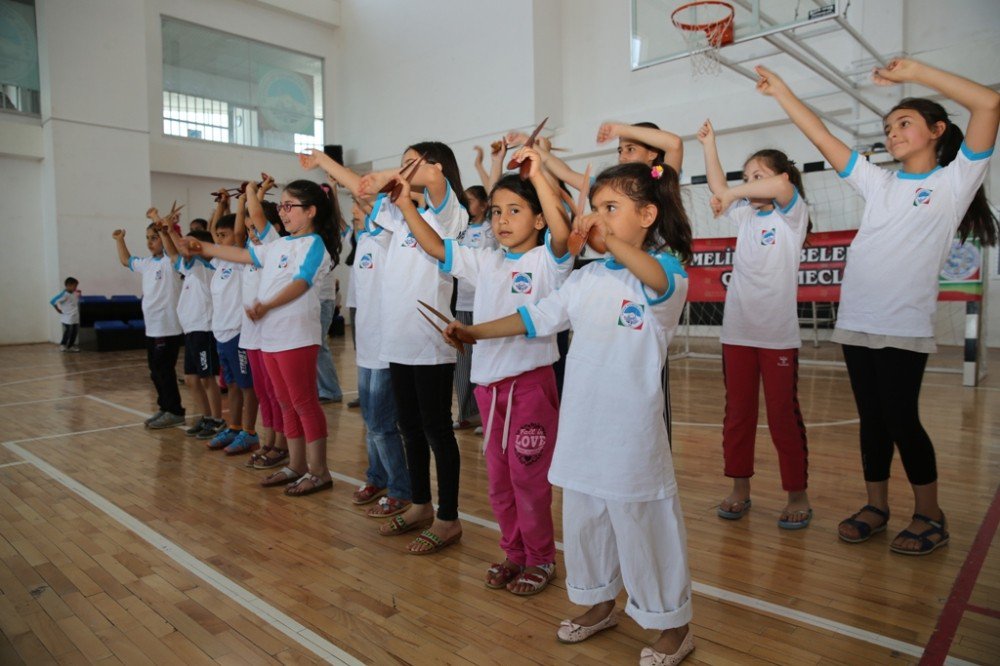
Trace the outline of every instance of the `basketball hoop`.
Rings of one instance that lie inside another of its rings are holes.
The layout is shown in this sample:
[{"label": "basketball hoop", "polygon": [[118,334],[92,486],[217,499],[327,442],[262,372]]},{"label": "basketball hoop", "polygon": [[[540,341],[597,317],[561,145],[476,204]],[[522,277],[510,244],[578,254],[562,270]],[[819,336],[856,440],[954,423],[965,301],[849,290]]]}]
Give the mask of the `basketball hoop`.
[{"label": "basketball hoop", "polygon": [[721,69],[719,58],[719,49],[724,46],[733,43],[735,10],[730,3],[718,0],[700,0],[682,5],[672,12],[671,21],[676,28],[681,31],[690,54],[693,75],[717,75]]}]

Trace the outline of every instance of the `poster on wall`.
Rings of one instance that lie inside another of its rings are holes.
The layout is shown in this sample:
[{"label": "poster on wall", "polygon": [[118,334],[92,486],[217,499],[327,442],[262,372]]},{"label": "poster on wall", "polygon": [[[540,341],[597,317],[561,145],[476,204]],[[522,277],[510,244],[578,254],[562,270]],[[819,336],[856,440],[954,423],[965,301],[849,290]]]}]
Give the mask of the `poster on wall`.
[{"label": "poster on wall", "polygon": [[939,300],[958,301],[981,300],[983,289],[983,268],[982,259],[983,253],[981,244],[977,240],[969,239],[964,243],[955,238],[952,244],[948,257],[939,275]]},{"label": "poster on wall", "polygon": [[266,130],[313,135],[314,129],[314,101],[312,77],[287,70],[272,68],[260,70],[256,91],[257,105],[260,112],[261,128]]},{"label": "poster on wall", "polygon": [[0,84],[13,85],[32,90],[40,90],[34,6],[9,0],[0,0]]}]

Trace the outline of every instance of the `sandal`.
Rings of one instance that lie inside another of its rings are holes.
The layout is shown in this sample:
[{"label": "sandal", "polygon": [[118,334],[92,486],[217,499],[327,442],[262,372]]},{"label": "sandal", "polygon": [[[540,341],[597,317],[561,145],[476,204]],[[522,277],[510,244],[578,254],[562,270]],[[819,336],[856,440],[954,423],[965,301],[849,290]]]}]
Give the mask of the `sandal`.
[{"label": "sandal", "polygon": [[[794,511],[787,514],[789,518],[780,518],[777,522],[779,528],[787,530],[797,530],[805,528],[809,525],[813,516],[813,509],[809,508],[805,512],[801,511]],[[792,515],[806,513],[805,518],[798,520],[791,520]]]},{"label": "sandal", "polygon": [[485,586],[490,589],[500,589],[505,587],[520,574],[524,568],[507,560],[502,563],[493,563],[488,570],[485,582]]},{"label": "sandal", "polygon": [[289,458],[289,453],[287,449],[281,449],[273,446],[271,451],[261,452],[258,459],[253,463],[253,468],[258,470],[269,469],[285,464]]},{"label": "sandal", "polygon": [[[317,476],[310,473],[306,473],[293,483],[287,486],[284,492],[286,496],[299,497],[306,496],[326,490],[332,489],[333,485],[332,478],[324,480]],[[293,491],[302,487],[304,483],[311,483],[310,487],[299,490],[296,492]]]},{"label": "sandal", "polygon": [[[544,590],[547,586],[555,577],[556,568],[554,563],[526,567],[515,580],[511,581],[507,586],[508,591],[519,596],[531,596],[539,593]],[[511,588],[521,584],[530,585],[530,589],[526,591],[516,591]]]},{"label": "sandal", "polygon": [[[427,555],[438,552],[448,546],[458,542],[462,536],[462,531],[446,539],[442,539],[428,529],[425,529],[407,546],[407,553],[413,555]],[[418,550],[411,549],[415,545],[427,545],[431,547]]]},{"label": "sandal", "polygon": [[352,502],[356,505],[363,505],[368,504],[378,499],[387,494],[388,489],[383,487],[379,487],[369,484],[364,484],[357,490],[353,494]]},{"label": "sandal", "polygon": [[386,496],[378,500],[377,505],[369,509],[365,514],[371,518],[386,518],[396,516],[406,511],[412,503],[408,500],[402,500]]},{"label": "sandal", "polygon": [[396,515],[389,521],[380,526],[379,533],[382,536],[398,536],[417,529],[421,529],[429,527],[433,524],[433,517],[416,521],[408,524],[402,515]]},{"label": "sandal", "polygon": [[302,475],[289,467],[286,466],[268,476],[259,484],[263,487],[267,488],[287,485],[298,480]]},{"label": "sandal", "polygon": [[[922,522],[931,525],[928,529],[918,534],[905,529],[898,533],[894,541],[900,538],[920,540],[920,546],[917,550],[902,548],[890,543],[890,551],[905,555],[920,556],[929,554],[938,548],[947,545],[950,539],[950,535],[945,529],[946,520],[942,511],[942,517],[940,521],[935,521],[924,515],[915,513],[912,517],[913,520]],[[932,541],[929,537],[933,535],[940,535],[940,540]]]},{"label": "sandal", "polygon": [[[731,503],[731,510],[722,509],[721,503],[717,511],[717,515],[722,518],[729,520],[739,520],[746,514],[751,507],[752,503],[749,498],[740,502]],[[741,507],[737,510],[733,510],[737,507]]]},{"label": "sandal", "polygon": [[257,462],[265,458],[269,452],[275,450],[273,446],[265,446],[258,451],[251,454],[245,463],[245,467],[253,468]]},{"label": "sandal", "polygon": [[[888,511],[884,511],[870,504],[862,507],[862,509],[840,523],[840,525],[848,525],[856,529],[859,536],[855,539],[848,538],[844,536],[838,531],[838,535],[841,540],[850,543],[861,543],[866,541],[876,534],[886,530],[890,515]],[[859,515],[866,511],[875,514],[883,519],[882,523],[876,526],[872,526],[865,522],[857,519]]]}]

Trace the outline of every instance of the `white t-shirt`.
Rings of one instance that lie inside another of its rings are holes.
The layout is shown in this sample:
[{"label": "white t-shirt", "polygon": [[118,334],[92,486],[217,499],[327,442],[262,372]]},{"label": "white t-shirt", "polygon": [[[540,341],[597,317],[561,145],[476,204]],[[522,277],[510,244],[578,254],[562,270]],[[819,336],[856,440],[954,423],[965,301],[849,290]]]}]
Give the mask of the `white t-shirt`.
[{"label": "white t-shirt", "polygon": [[322,344],[322,338],[319,295],[319,284],[330,269],[331,259],[320,236],[315,233],[302,236],[286,236],[275,242],[248,248],[255,265],[263,269],[259,286],[259,301],[268,302],[296,279],[304,280],[309,288],[303,295],[268,312],[259,322],[261,347],[264,352],[275,352]]},{"label": "white t-shirt", "polygon": [[[499,249],[499,244],[493,233],[491,224],[488,220],[477,224],[471,224],[459,234],[456,240],[459,246],[472,249]],[[456,298],[456,310],[468,312],[473,311],[476,288],[474,283],[453,273],[457,279]]]},{"label": "white t-shirt", "polygon": [[200,331],[210,331],[212,320],[212,299],[210,285],[214,269],[210,262],[201,257],[196,257],[186,260],[178,256],[174,264],[175,270],[184,277],[181,292],[177,306],[177,315],[184,333]]},{"label": "white t-shirt", "polygon": [[212,331],[218,343],[227,342],[240,334],[243,314],[241,279],[244,265],[216,258],[212,258],[211,263],[215,271],[212,277],[211,288],[213,307]]},{"label": "white t-shirt", "polygon": [[[375,223],[393,233],[386,260],[387,270],[382,282],[381,317],[383,335],[380,356],[381,361],[412,365],[434,365],[456,362],[456,350],[445,342],[439,331],[425,320],[418,309],[418,300],[422,300],[443,313],[450,313],[453,279],[438,269],[438,262],[422,250],[410,231],[400,210],[383,196],[375,201],[380,208],[371,215]],[[467,225],[468,213],[448,186],[444,200],[439,206],[418,209],[420,214],[441,238],[454,238]]]},{"label": "white t-shirt", "polygon": [[688,288],[688,277],[677,259],[669,254],[655,254],[670,280],[666,294],[653,295],[634,275],[612,259],[593,262],[572,273],[561,287],[538,303],[518,309],[530,336],[550,335],[572,327],[573,337],[567,358],[557,440],[548,478],[555,485],[614,501],[635,502],[665,499],[677,493],[667,433],[663,417],[664,403],[661,376],[669,344],[682,313]]},{"label": "white t-shirt", "polygon": [[[366,218],[366,230],[359,233],[351,278],[357,305],[355,318],[356,334],[356,357],[358,367],[370,369],[385,369],[390,366],[380,358],[383,329],[381,317],[382,282],[387,270],[386,260],[393,235],[390,231]],[[372,215],[390,215],[389,207],[381,207],[381,198],[385,196],[381,194],[375,203]]]},{"label": "white t-shirt", "polygon": [[860,227],[849,249],[841,291],[841,300],[836,328],[857,332],[908,337],[930,337],[934,335],[933,317],[936,310],[939,274],[949,254],[957,229],[985,176],[993,149],[974,154],[963,142],[958,155],[948,166],[923,174],[890,171],[871,164],[855,152],[841,175],[866,201]]},{"label": "white t-shirt", "polygon": [[788,349],[801,347],[797,310],[798,272],[801,252],[808,224],[808,207],[796,191],[791,201],[783,208],[775,202],[773,211],[757,211],[745,200],[735,203],[726,215],[738,225],[733,273],[727,290],[720,342],[727,344],[772,349]]},{"label": "white t-shirt", "polygon": [[130,257],[129,264],[130,270],[142,274],[142,307],[147,337],[168,337],[182,334],[182,329],[176,312],[181,284],[180,276],[171,268],[169,260],[163,255],[156,257]]},{"label": "white t-shirt", "polygon": [[[241,264],[241,282],[242,320],[241,325],[239,347],[250,350],[260,350],[260,325],[249,318],[246,314],[246,309],[252,306],[257,299],[261,273],[261,269],[252,263],[248,264]],[[261,244],[270,244],[281,238],[269,222],[258,236]],[[254,243],[248,238],[246,245],[248,249]]]},{"label": "white t-shirt", "polygon": [[[445,261],[441,263],[441,269],[474,285],[474,303],[472,311],[475,323],[485,322],[512,314],[521,306],[536,303],[561,285],[574,267],[571,255],[556,258],[551,249],[549,232],[545,232],[545,244],[521,254],[506,252],[500,249],[474,249],[462,246],[452,239],[445,239]],[[559,355],[555,334],[531,338],[514,337],[480,340],[472,348],[471,380],[476,384],[487,385],[557,362]]]},{"label": "white t-shirt", "polygon": [[60,311],[60,323],[69,325],[79,324],[80,320],[79,313],[79,293],[75,291],[71,292],[64,290],[50,300],[50,304],[59,307]]}]

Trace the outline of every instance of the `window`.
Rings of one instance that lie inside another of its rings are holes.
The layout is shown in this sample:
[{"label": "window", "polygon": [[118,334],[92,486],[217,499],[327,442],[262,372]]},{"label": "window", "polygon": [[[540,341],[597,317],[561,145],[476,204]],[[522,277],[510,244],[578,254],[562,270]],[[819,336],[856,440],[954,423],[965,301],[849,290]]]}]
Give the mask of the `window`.
[{"label": "window", "polygon": [[40,94],[35,5],[34,0],[0,0],[0,110],[35,115],[40,115]]},{"label": "window", "polygon": [[166,17],[161,17],[163,44],[163,129],[164,135],[297,152],[307,147],[323,147],[323,59]]}]

